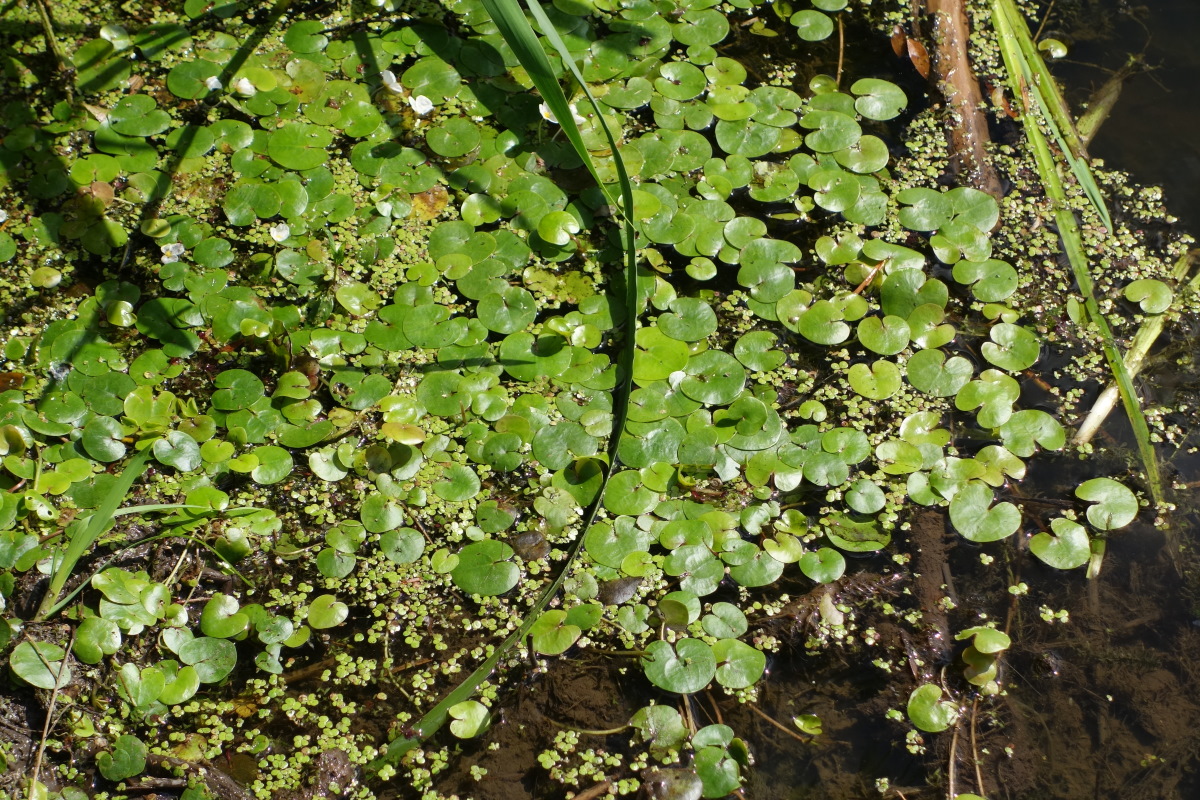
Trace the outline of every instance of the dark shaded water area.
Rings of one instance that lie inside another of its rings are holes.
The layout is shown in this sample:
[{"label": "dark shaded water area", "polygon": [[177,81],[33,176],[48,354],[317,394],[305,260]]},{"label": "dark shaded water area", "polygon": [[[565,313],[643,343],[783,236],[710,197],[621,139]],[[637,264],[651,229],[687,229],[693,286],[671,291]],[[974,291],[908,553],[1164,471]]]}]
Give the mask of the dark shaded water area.
[{"label": "dark shaded water area", "polygon": [[[1000,674],[1005,693],[997,699],[964,697],[962,721],[945,734],[905,739],[900,725],[885,721],[887,708],[904,708],[896,677],[942,678],[952,685],[963,645],[948,642],[942,664],[867,664],[862,652],[843,663],[800,657],[777,671],[761,705],[783,721],[798,713],[816,713],[825,721],[825,735],[803,745],[762,725],[754,743],[759,760],[747,793],[754,798],[946,797],[970,791],[990,798],[1113,798],[1143,800],[1200,798],[1200,560],[1193,552],[1200,525],[1193,493],[1200,469],[1194,414],[1177,417],[1187,441],[1160,451],[1176,481],[1176,511],[1168,528],[1155,527],[1147,514],[1111,540],[1098,578],[1052,570],[1030,555],[1024,543],[1060,511],[1052,506],[1082,480],[1101,474],[1122,477],[1126,462],[1045,458],[1016,490],[1025,496],[1048,499],[1045,508],[1027,502],[1023,539],[998,556],[1005,568],[981,564],[981,550],[960,538],[935,514],[913,528],[907,550],[943,548],[945,589],[955,606],[945,615],[951,632],[993,620],[1014,639]],[[1090,149],[1107,167],[1131,173],[1137,183],[1163,187],[1167,207],[1183,232],[1200,232],[1200,17],[1197,0],[1058,0],[1040,5],[1050,11],[1043,35],[1063,39],[1071,52],[1052,66],[1076,109],[1132,57],[1141,61]],[[1193,351],[1187,324],[1174,340],[1161,343],[1159,364],[1142,378],[1147,405],[1194,399],[1200,391]],[[1129,441],[1124,421],[1113,419],[1103,437],[1119,451]],[[878,623],[882,645],[889,650],[887,624],[865,612],[861,627]],[[1171,557],[1170,538],[1180,551]]]},{"label": "dark shaded water area", "polygon": [[1200,49],[1195,45],[1200,36],[1200,4],[1193,0],[1150,0],[1143,2],[1120,0],[1072,0],[1058,3],[1045,26],[1045,36],[1061,36],[1070,48],[1068,56],[1053,68],[1077,105],[1131,57],[1140,57],[1145,67],[1126,82],[1120,98],[1090,149],[1094,156],[1104,159],[1108,165],[1132,172],[1139,182],[1164,187],[1169,208],[1193,234],[1200,231]]}]

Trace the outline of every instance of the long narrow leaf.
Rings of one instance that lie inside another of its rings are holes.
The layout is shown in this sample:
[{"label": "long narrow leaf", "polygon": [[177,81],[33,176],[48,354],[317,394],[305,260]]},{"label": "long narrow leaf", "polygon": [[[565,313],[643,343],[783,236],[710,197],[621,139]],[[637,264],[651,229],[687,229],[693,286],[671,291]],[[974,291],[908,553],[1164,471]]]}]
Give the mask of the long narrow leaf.
[{"label": "long narrow leaf", "polygon": [[1039,125],[1034,88],[1030,83],[1031,69],[1017,40],[1009,15],[1011,0],[993,0],[993,17],[1014,94],[1022,99],[1024,128],[1031,145],[1047,196],[1053,204],[1060,237],[1072,268],[1088,315],[1100,334],[1102,351],[1119,389],[1123,405],[1130,420],[1153,500],[1157,505],[1164,502],[1161,477],[1148,426],[1124,361],[1117,347],[1110,327],[1098,306],[1078,223],[1068,203],[1065,189],[1050,147]]},{"label": "long narrow leaf", "polygon": [[[620,377],[614,398],[614,425],[608,448],[608,459],[603,468],[601,487],[582,520],[581,532],[590,527],[603,501],[609,478],[618,463],[617,453],[628,415],[638,307],[637,290],[636,230],[632,221],[632,185],[617,146],[617,141],[565,44],[536,0],[528,0],[530,12],[586,96],[608,142],[617,172],[620,195],[619,202],[603,182],[575,120],[575,113],[559,83],[545,51],[516,0],[480,0],[540,93],[581,160],[611,204],[620,214],[624,267],[626,332],[618,364]],[[421,718],[405,737],[391,742],[382,756],[369,766],[376,770],[384,764],[393,764],[448,722],[450,708],[472,697],[507,652],[524,640],[549,603],[560,591],[572,563],[582,549],[582,532],[572,545],[556,577],[545,589],[519,625],[473,672]]]},{"label": "long narrow leaf", "polygon": [[79,523],[72,533],[68,533],[67,546],[52,575],[49,587],[35,617],[41,621],[55,608],[58,598],[80,559],[87,552],[117,514],[118,508],[134,483],[146,470],[151,451],[148,447],[137,454],[127,463],[113,486],[102,502],[91,515]]}]

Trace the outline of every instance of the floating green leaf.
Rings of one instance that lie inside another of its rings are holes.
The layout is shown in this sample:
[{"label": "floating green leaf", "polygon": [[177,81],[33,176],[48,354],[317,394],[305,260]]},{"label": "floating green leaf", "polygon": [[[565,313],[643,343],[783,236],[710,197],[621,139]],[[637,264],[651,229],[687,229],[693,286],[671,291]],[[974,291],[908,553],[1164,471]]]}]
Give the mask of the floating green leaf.
[{"label": "floating green leaf", "polygon": [[1134,493],[1122,484],[1109,478],[1096,478],[1084,482],[1074,491],[1077,497],[1093,504],[1088,507],[1086,514],[1088,521],[1096,528],[1103,531],[1114,530],[1124,527],[1133,521],[1138,512],[1138,503]]},{"label": "floating green leaf", "polygon": [[646,649],[644,664],[647,677],[656,686],[665,690],[683,694],[695,693],[707,686],[716,675],[717,659],[711,646],[697,639],[684,637],[673,646],[665,641],[654,641]]}]

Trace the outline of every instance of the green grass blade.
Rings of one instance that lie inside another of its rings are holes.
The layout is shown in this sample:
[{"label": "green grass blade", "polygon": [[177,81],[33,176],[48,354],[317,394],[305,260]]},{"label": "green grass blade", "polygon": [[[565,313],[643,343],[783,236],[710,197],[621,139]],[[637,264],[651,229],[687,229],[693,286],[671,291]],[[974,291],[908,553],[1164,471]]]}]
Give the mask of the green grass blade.
[{"label": "green grass blade", "polygon": [[1039,96],[1031,82],[1032,71],[1023,51],[1018,45],[1010,18],[1011,0],[993,0],[993,17],[1014,96],[1022,99],[1024,128],[1032,147],[1045,192],[1053,204],[1060,237],[1072,268],[1088,315],[1100,334],[1102,351],[1120,392],[1122,402],[1131,423],[1153,500],[1158,506],[1164,502],[1162,481],[1148,426],[1130,376],[1109,325],[1098,306],[1078,223],[1068,204],[1064,186],[1048,142],[1039,125],[1035,99]]},{"label": "green grass blade", "polygon": [[632,185],[617,146],[617,141],[565,44],[536,0],[528,0],[530,12],[586,96],[609,144],[618,176],[619,201],[613,197],[610,186],[603,183],[593,159],[584,142],[569,102],[559,83],[545,51],[516,0],[480,0],[528,74],[581,160],[611,204],[620,211],[624,267],[626,332],[618,363],[620,377],[614,398],[614,424],[600,490],[581,522],[580,531],[558,573],[523,619],[521,625],[493,650],[492,654],[412,727],[408,735],[389,744],[383,755],[368,767],[374,771],[385,764],[393,764],[447,723],[451,707],[472,697],[493,672],[503,656],[528,636],[531,629],[549,603],[560,591],[573,561],[582,549],[583,532],[592,524],[602,503],[610,475],[618,463],[617,452],[628,415],[638,311],[637,288],[636,230],[632,221]]},{"label": "green grass blade", "polygon": [[1035,89],[1031,94],[1075,177],[1110,233],[1115,229],[1107,205],[1091,171],[1085,147],[1066,103],[1054,79],[1033,40],[1026,23],[1011,0],[999,0],[1000,5],[995,14],[997,27],[1003,23],[1009,35],[1016,40],[1020,54],[1020,68],[1027,84]]},{"label": "green grass blade", "polygon": [[81,557],[87,552],[117,514],[118,508],[136,480],[145,472],[152,451],[148,448],[137,454],[127,463],[104,500],[91,515],[81,522],[79,527],[71,533],[63,556],[54,569],[47,591],[35,618],[42,621],[55,609],[59,596]]}]

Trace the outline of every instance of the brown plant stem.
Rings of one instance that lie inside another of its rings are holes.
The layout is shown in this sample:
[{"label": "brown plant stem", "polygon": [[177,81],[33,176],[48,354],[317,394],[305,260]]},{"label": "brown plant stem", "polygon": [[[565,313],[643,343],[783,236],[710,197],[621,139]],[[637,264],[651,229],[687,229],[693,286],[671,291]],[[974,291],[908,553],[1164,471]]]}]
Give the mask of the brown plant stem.
[{"label": "brown plant stem", "polygon": [[946,99],[951,118],[947,121],[951,168],[962,183],[984,191],[999,199],[1002,195],[1001,182],[987,155],[986,146],[989,140],[987,121],[983,111],[983,100],[979,85],[968,59],[969,36],[968,19],[963,0],[926,0],[926,12],[933,20],[933,61],[939,87]]}]

